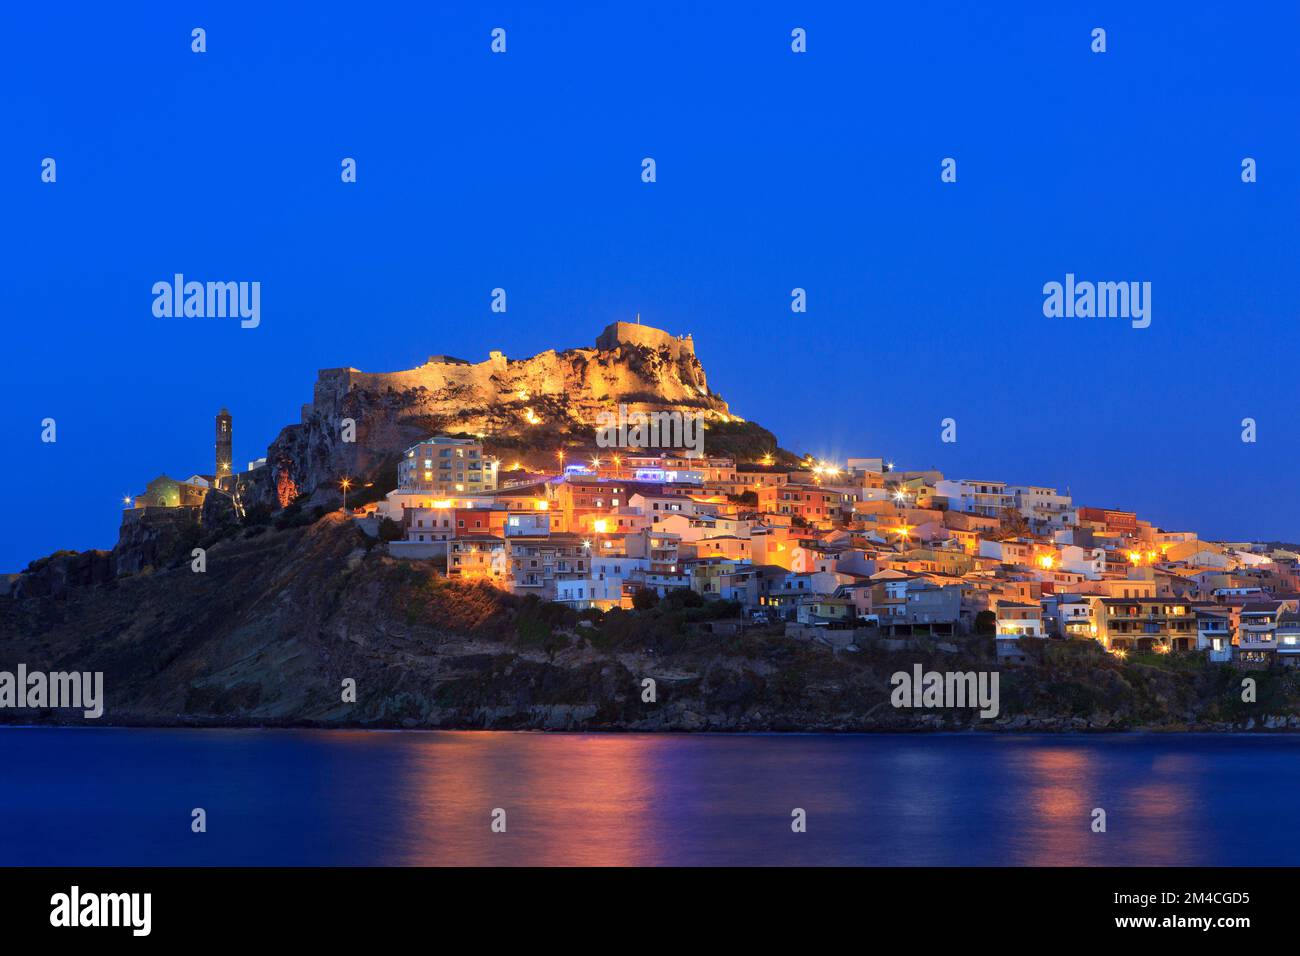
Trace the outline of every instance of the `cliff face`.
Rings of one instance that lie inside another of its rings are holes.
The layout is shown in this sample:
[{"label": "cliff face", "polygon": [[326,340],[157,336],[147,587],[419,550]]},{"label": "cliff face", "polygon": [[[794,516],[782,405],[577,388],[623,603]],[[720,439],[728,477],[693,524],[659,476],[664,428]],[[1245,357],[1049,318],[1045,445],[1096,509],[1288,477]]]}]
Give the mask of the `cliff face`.
[{"label": "cliff face", "polygon": [[190,539],[195,539],[200,529],[200,508],[176,508],[169,509],[129,510],[124,512],[118,542],[113,551],[113,575],[135,574],[169,560]]},{"label": "cliff face", "polygon": [[[410,444],[437,432],[480,434],[509,448],[515,440],[528,447],[555,448],[566,442],[591,443],[600,412],[616,413],[619,402],[632,409],[699,411],[711,422],[738,422],[722,399],[711,392],[690,338],[679,338],[647,326],[616,323],[605,329],[594,348],[548,351],[525,359],[511,359],[495,351],[485,362],[471,363],[447,356],[433,356],[419,368],[387,373],[367,373],[351,368],[322,370],[300,423],[285,428],[268,450],[265,474],[259,476],[254,500],[278,506],[277,489],[287,476],[297,493],[314,493],[329,487],[343,475],[370,476],[394,461]],[[355,443],[342,441],[342,420],[355,421]]]},{"label": "cliff face", "polygon": [[59,595],[71,588],[91,587],[109,582],[116,574],[113,552],[97,550],[82,552],[59,552],[34,562],[27,572],[12,576],[4,593],[18,599],[35,598]]}]

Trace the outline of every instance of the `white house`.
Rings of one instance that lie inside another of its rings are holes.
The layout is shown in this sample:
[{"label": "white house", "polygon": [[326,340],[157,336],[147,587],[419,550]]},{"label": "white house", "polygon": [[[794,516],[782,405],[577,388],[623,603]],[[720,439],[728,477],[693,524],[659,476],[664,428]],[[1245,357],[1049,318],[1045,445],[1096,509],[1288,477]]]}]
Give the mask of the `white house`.
[{"label": "white house", "polygon": [[1057,489],[1041,486],[1017,486],[1007,486],[1006,492],[1014,497],[1016,507],[1026,518],[1050,530],[1060,530],[1077,523],[1077,512],[1073,505],[1072,496],[1060,494]]},{"label": "white house", "polygon": [[1006,482],[979,480],[945,480],[936,481],[934,494],[947,499],[951,510],[981,515],[988,517],[1000,517],[1004,510],[1015,506],[1015,495],[1008,493]]}]

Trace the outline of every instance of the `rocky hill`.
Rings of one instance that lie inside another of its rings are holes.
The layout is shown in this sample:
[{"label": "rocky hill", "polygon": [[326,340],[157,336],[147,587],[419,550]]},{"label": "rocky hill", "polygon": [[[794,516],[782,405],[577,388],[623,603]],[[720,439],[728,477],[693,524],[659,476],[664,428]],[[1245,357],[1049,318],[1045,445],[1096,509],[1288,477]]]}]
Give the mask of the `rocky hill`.
[{"label": "rocky hill", "polygon": [[[1292,725],[1300,702],[1300,678],[1258,671],[1259,704],[1240,703],[1240,672],[1189,660],[1117,661],[1080,644],[1038,647],[1030,667],[1001,669],[1001,713],[995,721],[978,721],[970,711],[898,711],[890,705],[890,674],[916,665],[942,670],[997,670],[989,638],[967,638],[948,651],[930,644],[894,651],[869,641],[858,654],[790,640],[779,628],[733,633],[716,619],[731,612],[727,604],[674,601],[647,610],[579,614],[560,606],[440,579],[428,565],[390,559],[376,541],[334,512],[304,526],[231,528],[208,548],[207,572],[194,573],[183,553],[170,566],[105,579],[102,558],[72,559],[69,567],[85,578],[77,585],[0,599],[0,669],[103,671],[106,702],[102,723],[505,728],[612,730],[1009,730],[1228,729]],[[82,722],[67,712],[4,710],[0,720]],[[343,680],[356,680],[356,703],[343,701]],[[656,680],[656,701],[641,699],[644,679]]]},{"label": "rocky hill", "polygon": [[[705,446],[722,453],[752,446],[753,457],[776,448],[775,437],[733,415],[724,399],[712,392],[691,340],[637,324],[613,323],[600,334],[595,347],[546,352],[517,360],[494,351],[486,361],[473,363],[446,355],[435,355],[417,369],[373,374],[350,368],[322,370],[299,423],[286,427],[267,450],[268,468],[261,470],[250,500],[278,507],[283,487],[312,496],[332,487],[342,475],[372,479],[392,467],[406,447],[434,433],[484,435],[489,451],[541,462],[553,460],[550,453],[564,445],[592,445],[599,413],[616,411],[620,402],[635,410],[702,412],[718,441]],[[343,441],[343,420],[355,421],[355,442]]]},{"label": "rocky hill", "polygon": [[[211,493],[202,507],[128,512],[113,551],[59,552],[0,582],[0,669],[103,671],[107,696],[104,722],[126,724],[212,724],[643,730],[920,730],[957,728],[1071,730],[1296,728],[1300,721],[1300,675],[1257,671],[1258,704],[1240,702],[1240,672],[1181,655],[1118,662],[1088,643],[1032,642],[1030,667],[999,669],[990,638],[967,638],[947,647],[922,642],[902,650],[870,639],[854,654],[787,637],[782,628],[744,629],[717,619],[736,610],[687,592],[640,611],[583,612],[444,579],[425,563],[393,560],[376,539],[325,506],[337,476],[377,474],[413,442],[435,432],[469,432],[526,455],[569,442],[590,443],[598,415],[623,401],[635,408],[697,410],[708,416],[707,452],[756,455],[776,447],[771,434],[738,418],[708,386],[691,341],[645,327],[615,324],[591,348],[473,364],[441,355],[406,373],[369,374],[350,369],[323,371],[301,423],[281,432],[242,514],[227,494]],[[890,675],[920,662],[926,669],[1002,671],[1000,717],[981,722],[968,711],[895,710],[890,704]],[[0,708],[0,721],[81,721],[79,715]],[[356,421],[356,443],[339,440],[343,418]],[[206,571],[191,570],[195,547],[206,549]],[[641,699],[645,679],[656,682],[657,700]],[[346,680],[356,681],[356,701],[342,697]],[[286,483],[295,501],[281,508]]]}]

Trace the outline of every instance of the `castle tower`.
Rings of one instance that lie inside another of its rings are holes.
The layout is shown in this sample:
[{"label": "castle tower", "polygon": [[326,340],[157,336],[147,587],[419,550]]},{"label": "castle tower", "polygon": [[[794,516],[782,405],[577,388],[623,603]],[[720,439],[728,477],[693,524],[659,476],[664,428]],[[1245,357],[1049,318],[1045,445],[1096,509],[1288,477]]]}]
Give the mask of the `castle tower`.
[{"label": "castle tower", "polygon": [[216,426],[215,457],[215,475],[218,481],[232,473],[233,452],[232,447],[232,419],[228,409],[223,407],[215,419]]}]

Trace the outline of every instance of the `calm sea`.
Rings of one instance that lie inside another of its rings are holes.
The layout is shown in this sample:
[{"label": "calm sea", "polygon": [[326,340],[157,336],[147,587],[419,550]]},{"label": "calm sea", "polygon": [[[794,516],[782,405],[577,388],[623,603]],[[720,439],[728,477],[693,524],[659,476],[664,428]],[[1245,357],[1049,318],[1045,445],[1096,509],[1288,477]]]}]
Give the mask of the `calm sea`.
[{"label": "calm sea", "polygon": [[[1300,834],[1288,812],[1300,794],[1300,736],[703,736],[418,732],[64,729],[0,728],[0,865],[497,865],[538,864],[1235,865],[1300,864]],[[207,833],[191,833],[191,810],[207,811]],[[1107,833],[1091,832],[1092,809],[1107,812]],[[792,809],[806,810],[807,832],[791,832]],[[491,832],[491,814],[505,809],[506,833]]]}]

